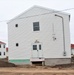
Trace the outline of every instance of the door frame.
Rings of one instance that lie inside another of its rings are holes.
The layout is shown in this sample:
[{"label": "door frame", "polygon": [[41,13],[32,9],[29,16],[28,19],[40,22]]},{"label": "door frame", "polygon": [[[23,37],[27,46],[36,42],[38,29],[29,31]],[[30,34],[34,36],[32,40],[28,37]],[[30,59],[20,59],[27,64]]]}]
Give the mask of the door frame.
[{"label": "door frame", "polygon": [[37,45],[37,51],[38,49],[37,54],[38,52],[37,57],[38,59],[39,57],[39,45],[41,45],[41,49],[42,55],[43,58],[43,54],[42,43],[33,43],[32,45],[31,56],[32,58],[33,56],[33,45]]}]

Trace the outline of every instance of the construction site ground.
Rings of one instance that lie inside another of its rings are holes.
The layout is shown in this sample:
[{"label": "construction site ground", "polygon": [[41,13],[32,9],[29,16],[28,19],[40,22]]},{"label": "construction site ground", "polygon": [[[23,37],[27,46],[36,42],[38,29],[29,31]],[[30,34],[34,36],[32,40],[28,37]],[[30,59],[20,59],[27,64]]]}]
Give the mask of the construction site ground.
[{"label": "construction site ground", "polygon": [[19,67],[0,67],[0,75],[74,75],[74,68],[72,67],[68,67],[64,68],[60,67],[55,67],[51,68],[53,67],[41,66],[30,66],[32,67],[26,66],[27,67],[23,66],[24,67],[17,66]]},{"label": "construction site ground", "polygon": [[0,59],[0,75],[74,75],[74,62],[69,64],[58,65],[54,66],[43,66],[29,65],[17,65],[7,62],[1,61]]}]

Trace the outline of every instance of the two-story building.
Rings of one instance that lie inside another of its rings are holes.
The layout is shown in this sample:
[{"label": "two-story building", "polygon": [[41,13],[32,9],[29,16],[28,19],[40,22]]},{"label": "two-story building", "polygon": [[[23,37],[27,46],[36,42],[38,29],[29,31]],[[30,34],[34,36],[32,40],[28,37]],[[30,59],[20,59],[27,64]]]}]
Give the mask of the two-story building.
[{"label": "two-story building", "polygon": [[74,57],[74,44],[71,44],[71,53]]},{"label": "two-story building", "polygon": [[6,58],[6,43],[5,43],[1,41],[0,42],[0,59],[5,58]]},{"label": "two-story building", "polygon": [[59,12],[54,10],[45,8],[39,6],[35,6],[31,8],[25,12],[16,17],[8,22],[8,37],[9,53],[9,61],[16,64],[36,64],[38,63],[46,65],[51,65],[62,64],[66,64],[71,62],[71,56],[70,39],[69,29],[70,15],[68,14],[63,12]]}]

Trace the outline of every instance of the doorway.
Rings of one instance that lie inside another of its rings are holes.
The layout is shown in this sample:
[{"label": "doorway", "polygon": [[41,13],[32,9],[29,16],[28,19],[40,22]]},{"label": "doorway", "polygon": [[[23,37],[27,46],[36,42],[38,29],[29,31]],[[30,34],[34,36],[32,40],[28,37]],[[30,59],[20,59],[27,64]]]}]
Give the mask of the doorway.
[{"label": "doorway", "polygon": [[39,58],[39,59],[43,57],[42,49],[42,45],[38,43],[39,44],[33,44],[32,55],[33,58]]},{"label": "doorway", "polygon": [[34,61],[36,62],[32,62],[32,64],[38,66],[42,66],[42,61]]}]

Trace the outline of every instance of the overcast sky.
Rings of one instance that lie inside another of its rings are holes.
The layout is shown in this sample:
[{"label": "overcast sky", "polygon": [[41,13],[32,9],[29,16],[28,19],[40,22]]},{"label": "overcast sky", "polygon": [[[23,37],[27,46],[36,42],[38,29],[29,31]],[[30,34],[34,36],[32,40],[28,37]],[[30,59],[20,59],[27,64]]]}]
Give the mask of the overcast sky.
[{"label": "overcast sky", "polygon": [[[7,43],[7,47],[8,45],[8,32],[7,21],[5,20],[9,20],[13,18],[26,10],[35,5],[38,5],[44,7],[53,9],[61,11],[59,10],[62,10],[72,8],[74,8],[74,0],[0,0],[0,40]],[[71,43],[74,43],[74,9],[70,10],[68,10],[64,12],[70,13],[71,17],[70,24],[70,35]]]}]

